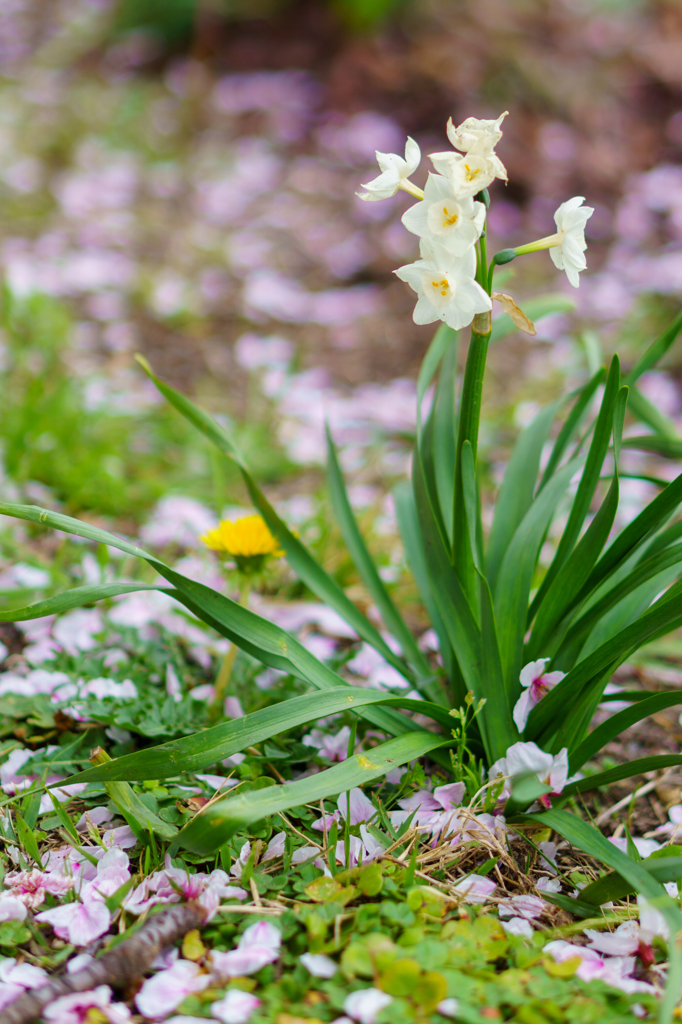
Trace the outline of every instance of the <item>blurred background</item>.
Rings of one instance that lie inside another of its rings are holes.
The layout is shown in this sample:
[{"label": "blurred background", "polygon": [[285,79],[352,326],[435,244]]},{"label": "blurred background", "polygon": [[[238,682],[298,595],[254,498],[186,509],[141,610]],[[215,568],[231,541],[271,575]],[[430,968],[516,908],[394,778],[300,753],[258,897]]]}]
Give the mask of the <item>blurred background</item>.
[{"label": "blurred background", "polygon": [[[412,324],[413,296],[392,270],[416,258],[417,241],[399,222],[409,196],[368,205],[353,194],[377,173],[374,151],[402,152],[409,133],[426,153],[446,148],[445,122],[509,111],[498,152],[509,170],[509,185],[495,182],[490,224],[492,251],[551,233],[555,207],[572,195],[583,195],[596,212],[588,224],[588,271],[575,292],[543,252],[516,263],[504,286],[520,301],[540,291],[566,294],[576,309],[542,319],[535,339],[512,335],[492,351],[483,437],[493,483],[511,440],[537,407],[585,376],[603,348],[631,361],[676,312],[682,292],[682,3],[621,0],[3,0],[0,12],[0,272],[3,276],[0,441],[5,494],[138,529],[161,498],[174,493],[220,508],[244,499],[235,477],[157,400],[134,363],[135,352],[232,424],[252,465],[294,523],[313,514],[309,496],[318,488],[325,415],[342,447],[354,505],[385,533],[393,529],[387,486],[405,473],[414,425],[414,379],[433,329]],[[674,420],[682,413],[682,361],[674,349],[665,370],[646,376],[641,387]],[[429,165],[426,156],[414,179],[422,185]]]}]

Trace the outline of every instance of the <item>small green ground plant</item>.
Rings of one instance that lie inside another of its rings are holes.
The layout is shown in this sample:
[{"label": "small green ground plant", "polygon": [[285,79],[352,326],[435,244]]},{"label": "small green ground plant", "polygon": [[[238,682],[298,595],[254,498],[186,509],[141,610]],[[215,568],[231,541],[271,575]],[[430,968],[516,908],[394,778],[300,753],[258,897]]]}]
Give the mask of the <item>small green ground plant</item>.
[{"label": "small green ground plant", "polygon": [[[428,756],[488,812],[504,808],[509,822],[553,831],[612,870],[577,901],[557,895],[559,904],[583,917],[608,900],[636,891],[661,911],[671,937],[669,983],[660,1018],[669,1020],[682,983],[682,914],[661,883],[682,876],[680,858],[640,861],[616,848],[596,829],[566,808],[575,794],[682,762],[677,753],[648,757],[581,778],[580,771],[606,744],[635,722],[680,702],[679,690],[626,693],[631,705],[591,731],[592,719],[614,670],[642,647],[682,625],[681,476],[671,482],[655,479],[659,495],[623,529],[616,528],[623,448],[678,456],[674,429],[637,389],[637,380],[666,354],[682,327],[682,313],[623,376],[617,355],[577,390],[542,410],[518,438],[496,500],[490,533],[484,536],[478,462],[480,407],[488,346],[514,324],[533,332],[530,317],[548,308],[541,302],[523,312],[509,295],[493,291],[495,268],[527,253],[546,249],[574,285],[584,265],[584,226],[590,212],[577,197],[558,208],[555,235],[487,257],[488,185],[507,174],[493,148],[502,136],[497,122],[470,120],[448,132],[457,151],[431,155],[435,168],[423,192],[409,180],[421,156],[410,139],[404,156],[378,154],[382,173],[361,198],[382,199],[402,188],[419,199],[403,220],[420,237],[421,259],[397,272],[418,294],[416,322],[442,321],[424,360],[418,380],[418,425],[411,482],[399,485],[394,495],[406,556],[438,640],[442,664],[436,666],[420,649],[368,553],[350,505],[332,437],[328,432],[328,484],[335,515],[349,554],[400,653],[350,599],[274,511],[228,431],[139,361],[164,398],[240,470],[252,500],[300,580],[336,612],[419,692],[421,700],[355,688],[285,631],[217,591],[190,579],[125,538],[47,509],[1,502],[1,513],[105,544],[145,560],[169,585],[123,583],[85,586],[2,616],[10,622],[43,616],[138,590],[161,589],[256,660],[300,679],[311,691],[240,718],[149,749],[120,756],[71,777],[68,782],[116,784],[196,771],[304,723],[350,711],[390,738],[311,777],[213,801],[179,830],[162,823],[173,848],[204,856],[215,854],[237,833],[270,816],[372,783],[399,766]],[[541,573],[540,552],[554,520],[565,513],[566,520],[550,566]],[[457,380],[457,331],[472,325],[461,389]],[[636,419],[653,430],[648,436],[622,438],[628,401]],[[491,322],[492,300],[500,301],[508,318]],[[421,412],[432,381],[437,380],[428,414]]]}]

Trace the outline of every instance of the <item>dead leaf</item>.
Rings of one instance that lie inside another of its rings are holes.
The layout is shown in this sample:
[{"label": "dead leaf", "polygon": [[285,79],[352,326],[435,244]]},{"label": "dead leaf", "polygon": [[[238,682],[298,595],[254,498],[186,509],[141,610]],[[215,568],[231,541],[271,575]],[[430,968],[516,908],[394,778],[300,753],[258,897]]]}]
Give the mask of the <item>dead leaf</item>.
[{"label": "dead leaf", "polygon": [[504,310],[510,317],[515,326],[524,332],[530,335],[536,335],[537,331],[533,323],[530,319],[516,303],[512,296],[505,293],[497,292],[492,292],[492,298],[498,301]]}]

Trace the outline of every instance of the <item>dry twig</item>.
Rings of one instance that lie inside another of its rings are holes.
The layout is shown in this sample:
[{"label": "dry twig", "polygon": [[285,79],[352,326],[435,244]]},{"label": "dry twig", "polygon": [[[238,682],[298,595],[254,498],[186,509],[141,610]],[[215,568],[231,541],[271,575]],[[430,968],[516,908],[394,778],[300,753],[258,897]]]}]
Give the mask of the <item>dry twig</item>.
[{"label": "dry twig", "polygon": [[55,977],[41,987],[28,991],[3,1009],[2,1024],[29,1024],[39,1018],[44,1007],[59,998],[75,992],[87,991],[103,984],[116,989],[125,988],[143,976],[159,953],[173,944],[187,932],[204,925],[207,910],[193,900],[183,904],[177,904],[152,917],[131,937],[80,971]]}]

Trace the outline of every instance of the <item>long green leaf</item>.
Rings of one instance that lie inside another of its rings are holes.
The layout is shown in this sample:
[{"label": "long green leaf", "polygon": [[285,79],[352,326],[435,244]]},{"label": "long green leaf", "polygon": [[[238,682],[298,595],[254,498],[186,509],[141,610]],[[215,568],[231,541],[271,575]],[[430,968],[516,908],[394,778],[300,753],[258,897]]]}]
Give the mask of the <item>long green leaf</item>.
[{"label": "long green leaf", "polygon": [[634,450],[649,452],[668,459],[679,460],[682,455],[682,439],[675,439],[654,435],[628,437],[623,443],[623,447]]},{"label": "long green leaf", "polygon": [[682,703],[682,692],[672,693],[656,694],[639,701],[633,706],[622,710],[594,729],[582,744],[570,753],[571,774],[579,770],[585,763],[596,755],[608,743],[637,722],[665,709]]},{"label": "long green leaf", "polygon": [[664,332],[643,354],[626,376],[624,382],[629,385],[633,385],[645,372],[653,368],[667,352],[675,341],[682,328],[682,312],[680,312]]},{"label": "long green leaf", "polygon": [[432,411],[433,425],[432,443],[433,447],[433,468],[435,476],[436,490],[440,506],[443,511],[446,529],[451,544],[452,516],[449,510],[453,509],[457,435],[457,420],[455,402],[458,356],[458,346],[455,340],[446,353],[439,375],[435,398],[435,403]]},{"label": "long green leaf", "polygon": [[577,399],[558,435],[543,474],[538,490],[542,489],[554,473],[560,462],[568,445],[579,427],[589,407],[595,392],[606,376],[606,370],[602,367],[597,370],[590,379],[577,393]]},{"label": "long green leaf", "polygon": [[448,557],[441,532],[438,527],[427,491],[419,449],[415,449],[413,464],[413,486],[428,575],[434,599],[446,630],[462,677],[463,687],[457,688],[458,679],[452,679],[455,704],[462,707],[467,690],[472,690],[477,698],[485,695],[481,691],[480,666],[480,630],[467,599]]},{"label": "long green leaf", "polygon": [[597,564],[584,586],[584,593],[589,594],[599,586],[627,560],[655,530],[659,529],[677,509],[682,501],[682,474],[680,474],[618,535]]},{"label": "long green leaf", "polygon": [[614,438],[614,473],[610,488],[596,515],[583,535],[558,571],[539,607],[531,638],[524,655],[525,662],[529,662],[541,656],[554,654],[561,641],[559,625],[566,615],[573,610],[576,598],[590,572],[600,555],[612,529],[619,503],[618,455],[627,399],[627,387],[623,387],[618,394],[614,406],[613,430]]},{"label": "long green leaf", "polygon": [[195,853],[212,853],[237,832],[257,821],[282,811],[333,796],[378,779],[394,768],[427,754],[444,743],[442,738],[421,733],[398,738],[373,748],[365,754],[354,755],[342,763],[316,775],[291,783],[217,801],[209,806],[184,827],[177,837],[177,843]]},{"label": "long green leaf", "polygon": [[466,527],[469,533],[473,562],[477,572],[479,588],[479,603],[481,611],[481,679],[485,681],[485,692],[486,706],[478,721],[481,729],[489,761],[494,761],[504,756],[507,750],[518,738],[518,732],[513,721],[509,696],[506,689],[499,648],[492,597],[487,579],[482,571],[477,541],[477,491],[473,451],[470,443],[467,439],[462,446],[461,457],[462,491]]},{"label": "long green leaf", "polygon": [[441,324],[435,334],[420,367],[417,384],[417,407],[418,423],[421,423],[421,407],[426,393],[437,371],[443,357],[448,350],[457,343],[457,333],[445,324]]},{"label": "long green leaf", "polygon": [[170,592],[167,588],[139,583],[140,584],[117,584],[89,585],[73,588],[68,591],[30,605],[0,612],[0,621],[9,622],[24,621],[64,612],[96,601],[126,594],[149,590],[157,590]]},{"label": "long green leaf", "polygon": [[433,715],[435,720],[448,731],[452,728],[452,719],[442,707],[430,703],[344,686],[314,694],[306,694],[260,710],[242,718],[227,722],[182,738],[119,757],[104,764],[81,772],[54,786],[83,782],[138,781],[149,778],[164,779],[186,772],[199,771],[251,746],[305,723],[346,711],[355,711],[371,705],[394,707]]},{"label": "long green leaf", "polygon": [[636,419],[647,424],[660,436],[672,439],[679,439],[679,433],[673,421],[661,412],[637,387],[633,386],[630,397],[630,409]]},{"label": "long green leaf", "polygon": [[[582,890],[580,896],[581,902],[585,902],[597,907],[614,900],[620,900],[636,891],[635,886],[616,871],[607,874],[591,883]],[[655,880],[661,883],[675,881],[682,877],[682,857],[677,856],[658,860],[641,860],[641,865]]]},{"label": "long green leaf", "polygon": [[562,649],[575,649],[579,650],[596,625],[603,622],[607,613],[621,603],[624,599],[650,580],[655,580],[653,597],[663,589],[657,578],[668,569],[676,567],[682,563],[682,542],[665,549],[642,561],[624,578],[620,579],[595,603],[590,605],[586,611],[572,624],[562,643]]},{"label": "long green leaf", "polygon": [[639,775],[682,764],[682,755],[658,755],[637,759],[618,766],[576,781],[566,786],[562,792],[562,797],[568,797],[577,792],[584,792]]},{"label": "long green leaf", "polygon": [[252,500],[271,531],[278,539],[294,572],[321,600],[338,612],[353,629],[399,671],[410,675],[410,671],[402,660],[396,656],[377,630],[317,562],[298,538],[286,527],[252,477],[232,440],[224,429],[215,421],[183,395],[158,378],[153,372],[146,361],[140,358],[140,363],[151,380],[172,406],[211,441],[224,455],[237,463]]},{"label": "long green leaf", "polygon": [[542,814],[526,815],[527,819],[552,829],[575,846],[617,871],[633,886],[633,890],[644,895],[664,917],[674,941],[670,943],[670,966],[668,974],[668,983],[659,1018],[660,1024],[668,1024],[674,1007],[679,997],[681,949],[677,940],[682,928],[682,916],[677,905],[667,894],[663,888],[641,864],[630,859],[596,829],[573,815],[561,810],[550,810]]},{"label": "long green leaf", "polygon": [[608,670],[612,671],[627,658],[630,653],[662,633],[675,628],[682,623],[682,598],[678,596],[666,602],[659,601],[646,613],[606,642],[572,669],[559,684],[536,705],[531,712],[525,732],[526,739],[535,739],[546,729],[551,727],[553,722],[560,721],[565,707],[573,705],[577,696],[594,679],[600,677]]},{"label": "long green leaf", "polygon": [[[0,513],[9,515],[112,546],[145,560],[162,576],[177,588],[171,595],[188,608],[191,612],[253,656],[268,665],[292,673],[305,680],[318,689],[327,689],[345,684],[344,680],[312,655],[300,642],[280,628],[223,595],[174,571],[163,562],[129,541],[103,530],[59,513],[29,506],[0,502]],[[370,708],[360,714],[393,735],[420,728],[415,723],[390,709]]]},{"label": "long green leaf", "polygon": [[451,679],[455,670],[454,655],[446,628],[435,601],[427,569],[415,502],[411,486],[405,481],[395,486],[393,490],[397,521],[408,564],[430,622],[438,638],[439,649],[448,678]]},{"label": "long green leaf", "polygon": [[576,544],[599,482],[603,464],[608,451],[609,441],[613,428],[615,406],[620,387],[620,369],[618,357],[613,356],[600,409],[595,425],[591,444],[569,516],[554,557],[542,583],[531,605],[528,619],[529,623],[534,619],[554,579]]},{"label": "long green leaf", "polygon": [[361,534],[349,501],[331,434],[327,426],[327,444],[328,448],[327,477],[332,505],[337,523],[354,564],[377,607],[388,629],[400,644],[406,657],[422,680],[426,680],[425,693],[429,688],[429,681],[433,674],[429,663],[418,647],[413,635],[400,614],[378,572]]},{"label": "long green leaf", "polygon": [[532,504],[536,485],[542,452],[558,409],[561,403],[555,402],[541,410],[529,425],[518,437],[508,463],[495,505],[495,511],[487,548],[486,573],[493,594],[496,588],[496,581],[503,558],[515,532]]},{"label": "long green leaf", "polygon": [[573,460],[558,471],[534,501],[515,533],[506,551],[499,574],[495,597],[495,615],[505,680],[508,692],[513,693],[517,685],[521,664],[529,596],[540,548],[547,529],[561,498],[582,460]]}]

